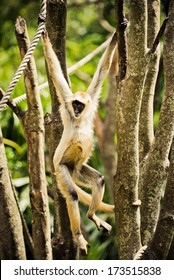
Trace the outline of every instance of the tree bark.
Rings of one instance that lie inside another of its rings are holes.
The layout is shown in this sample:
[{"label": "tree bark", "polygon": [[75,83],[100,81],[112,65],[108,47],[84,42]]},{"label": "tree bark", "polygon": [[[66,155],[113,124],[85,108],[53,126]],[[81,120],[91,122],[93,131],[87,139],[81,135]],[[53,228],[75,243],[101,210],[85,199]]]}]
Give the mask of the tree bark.
[{"label": "tree bark", "polygon": [[[34,251],[35,259],[52,259],[51,239],[50,234],[50,225],[49,212],[47,190],[47,184],[45,174],[44,144],[44,121],[42,107],[38,87],[36,67],[33,56],[29,61],[27,68],[24,72],[24,78],[27,96],[28,109],[25,115],[24,128],[26,133],[28,152],[28,166],[29,170],[30,190],[30,197],[32,212],[32,234],[34,245]],[[18,18],[16,25],[16,34],[18,42],[20,49],[21,57],[23,58],[30,44],[25,21],[22,19]]]},{"label": "tree bark", "polygon": [[173,112],[174,104],[174,66],[171,62],[174,58],[174,35],[172,27],[174,23],[174,2],[170,1],[169,19],[167,25],[165,33],[164,44],[164,67],[165,87],[165,91],[162,104],[159,121],[154,140],[146,159],[141,172],[140,181],[139,188],[140,186],[142,204],[141,209],[141,232],[143,245],[148,244],[152,237],[157,224],[159,214],[161,195],[162,188],[164,185],[167,175],[166,169],[168,165],[168,158],[171,145],[174,133],[174,116]]},{"label": "tree bark", "polygon": [[1,129],[0,127],[0,225],[1,223],[0,230],[0,259],[9,260],[25,260],[26,256],[24,240],[23,232],[22,223],[20,215],[16,201],[14,195],[9,174],[3,141]]},{"label": "tree bark", "polygon": [[152,240],[149,245],[149,246],[142,259],[151,259],[153,255],[153,259],[161,260],[165,260],[167,258],[174,236],[174,187],[173,189],[174,183],[174,141],[172,144],[170,159],[170,164],[168,178],[163,201],[155,233]]},{"label": "tree bark", "polygon": [[134,255],[139,248],[140,244],[140,216],[138,196],[139,163],[138,143],[139,125],[139,118],[142,95],[142,93],[146,71],[146,65],[145,56],[146,52],[147,30],[147,12],[146,1],[137,0],[139,1],[132,0],[134,1],[130,1],[130,24],[128,46],[128,63],[126,77],[124,80],[120,81],[118,85],[116,107],[116,118],[118,142],[118,158],[117,171],[114,182],[115,211],[116,223],[117,227],[116,234],[120,259],[132,259]]},{"label": "tree bark", "polygon": [[167,259],[170,260],[174,260],[174,236],[172,242],[170,249],[168,253]]},{"label": "tree bark", "polygon": [[125,19],[124,10],[124,5],[123,0],[115,0],[115,10],[117,21],[118,40],[118,55],[119,53],[118,60],[119,70],[117,74],[117,78],[118,82],[124,79],[126,74],[127,64],[127,49],[126,34],[125,30],[127,26],[127,20]]}]

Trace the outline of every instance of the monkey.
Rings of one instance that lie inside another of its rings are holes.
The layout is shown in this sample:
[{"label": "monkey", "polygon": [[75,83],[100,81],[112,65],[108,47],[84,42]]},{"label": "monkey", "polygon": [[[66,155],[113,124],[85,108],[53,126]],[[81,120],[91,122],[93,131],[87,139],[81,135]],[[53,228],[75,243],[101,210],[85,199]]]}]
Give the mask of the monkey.
[{"label": "monkey", "polygon": [[[86,216],[95,223],[98,229],[103,228],[110,233],[112,226],[95,215],[96,210],[102,210],[108,212],[114,212],[114,206],[102,202],[104,191],[105,182],[102,174],[87,164],[93,148],[93,133],[94,135],[93,122],[95,114],[98,107],[99,99],[103,81],[109,69],[116,46],[117,40],[117,35],[115,31],[108,46],[100,59],[98,66],[90,84],[86,92],[78,91],[73,94],[68,84],[63,75],[59,61],[52,47],[47,31],[45,31],[42,38],[44,54],[49,75],[53,82],[60,104],[60,114],[63,125],[63,131],[62,136],[53,156],[53,163],[57,182],[61,193],[65,198],[70,222],[70,226],[74,242],[79,247],[82,254],[87,254],[88,243],[83,236],[80,226],[80,216],[78,202],[80,200],[89,206]],[[80,188],[83,186],[92,189],[92,195],[90,195]]]}]

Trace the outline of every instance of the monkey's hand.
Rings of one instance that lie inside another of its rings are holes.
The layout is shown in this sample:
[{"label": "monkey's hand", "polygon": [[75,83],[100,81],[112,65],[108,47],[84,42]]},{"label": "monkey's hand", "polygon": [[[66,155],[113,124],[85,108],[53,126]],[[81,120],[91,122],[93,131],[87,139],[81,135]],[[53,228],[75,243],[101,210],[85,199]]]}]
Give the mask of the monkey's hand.
[{"label": "monkey's hand", "polygon": [[109,235],[112,229],[112,226],[95,215],[96,214],[91,215],[88,213],[87,212],[87,217],[93,221],[94,221],[94,222],[99,230],[102,228],[105,228],[103,229],[107,230],[107,231]]}]

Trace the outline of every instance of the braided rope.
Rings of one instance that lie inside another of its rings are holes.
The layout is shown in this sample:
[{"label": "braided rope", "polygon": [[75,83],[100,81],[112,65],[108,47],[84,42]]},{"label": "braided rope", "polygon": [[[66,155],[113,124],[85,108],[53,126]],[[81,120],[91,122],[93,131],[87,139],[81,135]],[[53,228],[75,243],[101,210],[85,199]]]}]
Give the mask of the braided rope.
[{"label": "braided rope", "polygon": [[0,102],[0,112],[3,110],[9,99],[11,94],[23,72],[25,69],[30,59],[33,52],[36,47],[39,40],[45,28],[45,23],[44,23],[46,15],[46,0],[41,0],[41,7],[38,21],[39,25],[36,33],[30,46],[21,63],[17,70],[15,75],[12,80],[6,92],[2,98]]},{"label": "braided rope", "polygon": [[108,39],[104,42],[97,48],[92,52],[87,55],[87,56],[83,58],[75,64],[69,68],[68,69],[68,74],[70,74],[76,71],[76,70],[84,65],[91,60],[105,48],[106,48],[109,43],[111,39],[110,37],[109,39]]},{"label": "braided rope", "polygon": [[[76,71],[76,70],[84,65],[94,58],[97,55],[106,48],[110,41],[110,38],[105,41],[98,47],[93,51],[79,61],[75,64],[67,69],[67,71],[69,75]],[[26,95],[25,93],[20,96],[13,99],[13,101],[17,104],[25,100],[26,100]],[[48,87],[48,82],[45,82],[39,86],[39,91]],[[4,106],[7,107],[7,105]]]}]

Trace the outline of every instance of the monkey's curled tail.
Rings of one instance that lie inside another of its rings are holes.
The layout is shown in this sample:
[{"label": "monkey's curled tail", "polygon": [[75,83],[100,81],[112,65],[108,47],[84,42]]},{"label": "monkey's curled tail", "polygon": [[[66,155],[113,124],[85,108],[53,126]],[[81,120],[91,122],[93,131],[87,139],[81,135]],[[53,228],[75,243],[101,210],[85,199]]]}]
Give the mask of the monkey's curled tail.
[{"label": "monkey's curled tail", "polygon": [[[75,188],[77,192],[79,200],[80,201],[84,204],[89,206],[90,205],[92,200],[92,196],[91,195],[87,193],[79,187],[76,184]],[[105,212],[113,213],[114,211],[114,205],[106,204],[108,203],[101,202],[98,208],[98,210]]]}]

